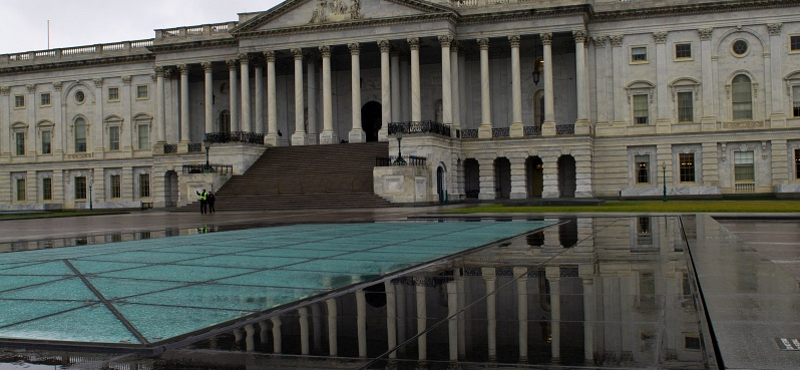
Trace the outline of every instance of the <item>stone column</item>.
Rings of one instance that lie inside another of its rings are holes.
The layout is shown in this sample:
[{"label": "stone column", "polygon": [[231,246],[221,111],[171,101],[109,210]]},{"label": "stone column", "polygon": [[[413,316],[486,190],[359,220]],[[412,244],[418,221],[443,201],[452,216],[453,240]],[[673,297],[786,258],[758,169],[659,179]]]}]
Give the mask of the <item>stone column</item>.
[{"label": "stone column", "polygon": [[558,183],[558,159],[561,152],[548,152],[544,153],[540,152],[540,157],[543,163],[543,185],[542,198],[558,198],[560,194]]},{"label": "stone column", "polygon": [[254,339],[255,329],[253,325],[254,324],[249,324],[244,327],[244,329],[246,334],[245,336],[246,346],[246,350],[247,352],[251,352],[255,350],[255,344]]},{"label": "stone column", "polygon": [[575,134],[584,135],[589,135],[591,131],[589,124],[589,100],[588,77],[588,71],[586,59],[586,48],[587,30],[577,30],[572,32],[575,41],[576,61],[576,79],[577,101],[577,119],[575,123]]},{"label": "stone column", "polygon": [[496,199],[496,197],[494,163],[495,157],[484,157],[482,158],[477,158],[479,162],[479,200],[491,200]]},{"label": "stone column", "polygon": [[770,51],[770,62],[768,70],[771,74],[771,78],[767,77],[766,82],[771,85],[771,97],[768,111],[770,111],[770,123],[772,128],[782,127],[786,127],[786,115],[784,111],[783,95],[782,92],[783,84],[779,82],[782,80],[782,61],[783,49],[787,46],[782,42],[781,35],[782,23],[771,23],[767,25],[769,35]]},{"label": "stone column", "polygon": [[[524,137],[524,132],[522,118],[521,80],[520,59],[520,35],[513,35],[508,37],[511,48],[511,59],[512,107],[512,122],[510,128],[510,137]],[[513,184],[512,186],[512,199],[513,197]]]},{"label": "stone column", "polygon": [[713,53],[711,40],[713,32],[713,28],[700,28],[698,32],[701,48],[700,63],[702,70],[702,88],[703,110],[701,121],[701,126],[704,131],[712,131],[716,129],[715,94],[712,63]]},{"label": "stone column", "polygon": [[453,124],[452,135],[455,136],[458,129],[460,131],[460,100],[459,77],[458,45],[458,42],[454,40],[451,45],[450,52],[451,56],[450,57],[451,66],[450,73],[451,73],[450,78],[452,82],[452,87],[451,92],[452,98],[452,120]]},{"label": "stone column", "polygon": [[489,38],[480,38],[477,41],[480,46],[480,59],[481,81],[481,123],[478,129],[478,138],[492,138],[491,107],[491,90],[489,70]]},{"label": "stone column", "polygon": [[586,364],[594,364],[594,331],[595,311],[597,306],[594,300],[594,273],[595,267],[592,263],[585,265],[579,265],[579,274],[582,279],[583,291],[584,321],[584,356]]},{"label": "stone column", "polygon": [[280,317],[274,317],[270,319],[272,323],[273,345],[273,352],[276,354],[282,354],[282,348],[281,327],[282,323]]},{"label": "stone column", "polygon": [[263,66],[263,61],[259,58],[255,58],[254,73],[255,86],[254,101],[254,113],[255,117],[254,122],[254,132],[260,134],[265,134],[264,108],[265,84]]},{"label": "stone column", "polygon": [[553,71],[552,48],[552,33],[541,33],[540,37],[542,41],[543,47],[544,77],[544,87],[545,119],[542,126],[542,136],[555,136],[556,132],[556,124],[554,112],[554,100]]},{"label": "stone column", "polygon": [[407,41],[409,43],[411,60],[410,59],[411,69],[411,121],[416,122],[420,122],[422,119],[421,113],[420,78],[419,49],[420,45],[419,38],[408,38]]},{"label": "stone column", "polygon": [[322,68],[323,94],[322,98],[323,102],[323,130],[320,136],[320,144],[333,144],[338,142],[337,135],[333,128],[332,111],[332,98],[331,75],[331,65],[330,67],[331,50],[331,46],[319,46],[322,56]]},{"label": "stone column", "polygon": [[367,354],[367,339],[366,304],[365,293],[363,289],[359,289],[355,292],[356,300],[357,331],[358,343],[359,358],[365,358]]},{"label": "stone column", "polygon": [[551,322],[551,347],[552,363],[560,363],[560,319],[561,315],[560,310],[560,266],[549,266],[545,268],[546,277],[550,285],[550,290]]},{"label": "stone column", "polygon": [[524,267],[513,267],[513,275],[517,282],[517,317],[519,325],[518,339],[519,351],[519,362],[523,364],[528,363],[528,295],[527,290],[528,272],[528,268]]},{"label": "stone column", "polygon": [[213,112],[213,74],[212,76],[213,68],[211,62],[203,62],[201,65],[204,71],[204,108],[205,130],[205,134],[215,132],[213,125],[214,121]]},{"label": "stone column", "polygon": [[527,190],[527,180],[525,162],[527,157],[522,153],[514,153],[514,155],[506,155],[510,162],[510,168],[511,186],[510,199],[525,199],[528,197]]},{"label": "stone column", "polygon": [[239,55],[241,75],[241,131],[248,132],[253,132],[252,125],[250,103],[251,99],[250,95],[249,56],[245,52]]},{"label": "stone column", "polygon": [[654,40],[656,44],[655,60],[656,58],[657,112],[656,127],[657,133],[669,133],[671,130],[671,122],[670,118],[672,110],[671,109],[669,95],[668,66],[667,61],[670,50],[667,49],[666,44],[668,33],[665,31],[653,32]]},{"label": "stone column", "polygon": [[422,334],[427,328],[427,307],[425,286],[425,282],[415,278],[416,305],[417,323],[418,345],[418,358],[421,363],[425,363],[427,360],[427,338],[426,334]]},{"label": "stone column", "polygon": [[328,312],[328,331],[329,353],[330,356],[335,357],[338,355],[337,328],[337,321],[338,317],[336,301],[335,299],[326,299],[326,304]]},{"label": "stone column", "polygon": [[597,103],[597,120],[598,126],[604,127],[608,125],[608,113],[609,105],[605,103],[608,98],[608,90],[606,86],[608,78],[608,56],[605,48],[608,38],[607,36],[597,36],[591,38],[595,47],[594,49],[596,74],[596,93],[594,98]]},{"label": "stone column", "polygon": [[452,104],[451,75],[451,71],[450,46],[453,41],[453,37],[449,35],[438,37],[442,50],[441,49],[442,67],[442,119],[444,124],[449,125],[452,123]]},{"label": "stone column", "polygon": [[[397,299],[395,289],[395,287],[390,280],[384,283],[385,287],[387,320],[387,345],[388,349],[394,349],[397,345]],[[397,358],[397,351],[392,351],[388,356],[391,362]]]},{"label": "stone column", "polygon": [[[66,133],[61,129],[54,129],[52,136],[52,147],[54,158],[61,159],[66,150],[64,147],[63,138]],[[0,87],[0,91],[4,97],[0,97],[0,112],[7,112],[1,117],[6,119],[6,123],[10,121],[8,114],[10,113],[7,96],[8,90],[4,91]],[[56,92],[53,97],[53,103],[55,107],[62,107],[62,91],[63,83],[59,81],[52,83]],[[63,200],[63,196],[57,196],[56,191],[62,188],[62,183],[57,182],[56,178],[61,176],[61,171],[53,171],[53,201],[59,200]],[[156,104],[161,110],[161,116],[159,117],[160,123],[158,130],[159,134],[163,134],[164,112],[164,105],[160,98],[156,100]],[[59,108],[54,116],[54,121],[55,127],[62,127],[64,121],[65,121],[63,109]],[[0,130],[0,143],[7,142],[8,129]],[[0,159],[6,154],[1,149],[6,149],[5,146],[0,145]],[[163,91],[163,67],[161,70],[162,90]],[[163,137],[161,135],[160,144],[163,144]],[[159,149],[160,147],[163,153],[163,145],[159,145]],[[163,99],[163,93],[160,95]],[[157,75],[159,69],[157,68]]]},{"label": "stone column", "polygon": [[613,121],[612,125],[616,128],[624,128],[626,124],[625,121],[626,116],[625,107],[625,95],[623,87],[622,65],[628,63],[625,57],[625,52],[622,48],[623,39],[623,35],[611,35],[609,39],[612,49],[612,61],[611,59],[612,79],[611,84],[613,112]]},{"label": "stone column", "polygon": [[241,131],[238,104],[238,83],[237,62],[236,60],[226,60],[229,70],[229,87],[230,101],[229,105],[230,109],[230,121],[231,131]]},{"label": "stone column", "polygon": [[188,65],[182,64],[177,66],[180,73],[180,144],[179,151],[183,152],[187,150],[186,146],[190,141],[190,117],[189,94],[189,82],[188,78],[189,70]]},{"label": "stone column", "polygon": [[449,359],[451,364],[457,363],[459,358],[458,355],[458,320],[457,316],[458,308],[458,299],[457,285],[455,281],[446,283],[448,316],[448,339]]},{"label": "stone column", "polygon": [[365,133],[362,128],[361,115],[361,89],[360,66],[360,43],[351,43],[347,45],[351,54],[351,90],[352,110],[351,114],[352,120],[352,127],[348,137],[349,142],[354,143],[360,143],[366,141]]},{"label": "stone column", "polygon": [[481,268],[482,272],[482,276],[485,281],[486,292],[487,318],[487,334],[488,356],[487,362],[492,363],[497,362],[497,327],[496,298],[496,294],[494,294],[496,287],[496,272],[494,268]]},{"label": "stone column", "polygon": [[317,115],[317,95],[316,64],[313,56],[307,55],[307,85],[308,94],[307,117],[307,121],[308,125],[307,129],[308,135],[308,144],[313,145],[317,145],[319,142],[318,136]]},{"label": "stone column", "polygon": [[276,78],[275,67],[275,52],[272,50],[266,50],[264,54],[267,64],[267,133],[265,137],[265,145],[278,146],[279,144],[277,114]]},{"label": "stone column", "polygon": [[[104,113],[103,115],[103,104],[97,104],[94,110],[94,115],[93,120],[98,124],[92,125],[87,121],[87,139],[86,146],[87,152],[94,152],[101,157],[104,153],[103,126]],[[31,155],[36,152],[35,139],[35,125],[33,120],[35,120],[35,85],[31,84],[26,86],[29,94],[26,98],[31,104],[26,105],[28,112],[28,119],[31,120],[29,126],[29,131],[26,135],[26,140],[31,141],[31,145],[27,146],[26,151],[32,151]],[[104,101],[103,92],[103,78],[97,78],[93,80],[95,87],[94,95],[98,101],[102,103]]]},{"label": "stone column", "polygon": [[295,121],[295,131],[292,137],[292,146],[306,145],[309,143],[305,129],[305,116],[304,112],[305,106],[304,99],[303,76],[303,56],[302,49],[298,48],[291,49],[294,59],[294,67]]},{"label": "stone column", "polygon": [[393,85],[391,79],[390,60],[391,43],[387,40],[380,40],[378,43],[381,55],[381,102],[382,106],[381,121],[381,127],[378,136],[378,140],[382,142],[388,141],[388,126],[391,121],[392,123],[392,89]]},{"label": "stone column", "polygon": [[400,58],[399,51],[393,49],[390,53],[390,63],[391,85],[391,122],[401,122],[401,99],[400,76]]},{"label": "stone column", "polygon": [[166,139],[166,119],[164,85],[164,67],[156,67],[155,71],[156,73],[156,114],[157,140],[159,144],[159,147],[163,147]]},{"label": "stone column", "polygon": [[309,338],[309,328],[308,309],[305,307],[298,309],[300,331],[301,355],[307,355],[310,353]]}]

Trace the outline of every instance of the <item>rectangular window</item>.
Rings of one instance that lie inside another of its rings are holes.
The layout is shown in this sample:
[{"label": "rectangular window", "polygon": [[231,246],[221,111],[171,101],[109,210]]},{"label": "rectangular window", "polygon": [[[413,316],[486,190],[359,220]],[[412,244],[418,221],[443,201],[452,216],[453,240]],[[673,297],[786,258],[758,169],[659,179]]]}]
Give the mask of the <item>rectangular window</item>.
[{"label": "rectangular window", "polygon": [[25,106],[25,99],[24,95],[15,95],[14,98],[14,104],[15,108],[24,108]]},{"label": "rectangular window", "polygon": [[86,124],[80,124],[75,126],[75,152],[87,152],[86,137]]},{"label": "rectangular window", "polygon": [[42,199],[46,201],[52,200],[52,179],[50,178],[43,178],[42,181]]},{"label": "rectangular window", "polygon": [[793,116],[796,117],[800,117],[800,85],[795,85],[797,86],[792,86],[793,106]]},{"label": "rectangular window", "polygon": [[649,113],[648,104],[648,95],[644,94],[640,94],[638,95],[633,95],[633,106],[634,120],[635,124],[648,124],[648,117]]},{"label": "rectangular window", "polygon": [[140,99],[144,99],[148,98],[148,86],[146,85],[141,85],[137,86],[137,98]]},{"label": "rectangular window", "polygon": [[41,150],[42,154],[50,154],[51,152],[51,131],[47,130],[48,131],[42,131],[41,134]]},{"label": "rectangular window", "polygon": [[16,180],[17,191],[16,198],[17,201],[25,201],[26,199],[26,180],[22,178]]},{"label": "rectangular window", "polygon": [[795,165],[795,177],[796,179],[800,179],[800,149],[795,149],[794,151]]},{"label": "rectangular window", "polygon": [[112,126],[110,127],[109,128],[109,150],[114,151],[118,151],[119,149],[119,126]]},{"label": "rectangular window", "polygon": [[149,124],[139,124],[138,127],[138,149],[143,150],[150,149],[149,138]]},{"label": "rectangular window", "polygon": [[699,336],[693,336],[695,335],[690,336],[688,335],[684,337],[684,348],[688,350],[700,350],[702,349],[701,342]]},{"label": "rectangular window", "polygon": [[679,154],[680,170],[680,182],[695,182],[695,176],[694,153],[683,153]]},{"label": "rectangular window", "polygon": [[140,174],[139,177],[139,194],[141,198],[146,198],[150,197],[150,185],[149,174]]},{"label": "rectangular window", "polygon": [[800,51],[800,35],[796,35],[794,36],[790,36],[790,51]]},{"label": "rectangular window", "polygon": [[649,155],[636,155],[635,159],[636,183],[645,184],[650,182],[649,175]]},{"label": "rectangular window", "polygon": [[108,92],[108,100],[111,101],[119,101],[119,88],[117,87],[109,87]]},{"label": "rectangular window", "polygon": [[675,44],[675,58],[678,59],[688,59],[692,57],[691,50],[691,44],[689,43],[678,43],[680,44]]},{"label": "rectangular window", "polygon": [[25,155],[25,133],[23,132],[17,132],[16,131],[15,136],[16,152],[15,150],[16,155],[21,156]]},{"label": "rectangular window", "polygon": [[121,196],[121,179],[120,175],[111,175],[110,178],[110,188],[111,198],[120,198]]},{"label": "rectangular window", "polygon": [[755,192],[755,186],[754,155],[753,151],[736,151],[734,154],[734,168],[735,192]]},{"label": "rectangular window", "polygon": [[632,47],[631,50],[631,61],[634,62],[646,62],[647,60],[647,48],[645,47]]},{"label": "rectangular window", "polygon": [[50,93],[43,93],[41,94],[40,95],[40,105],[44,107],[45,106],[50,106],[51,104],[51,97]]},{"label": "rectangular window", "polygon": [[75,177],[74,182],[75,200],[87,200],[86,177],[80,176],[82,177]]},{"label": "rectangular window", "polygon": [[693,122],[693,92],[677,92],[678,104],[678,110],[679,122]]},{"label": "rectangular window", "polygon": [[649,246],[653,245],[653,237],[651,231],[651,221],[650,217],[638,217],[637,220],[638,225],[637,236],[637,245],[644,246]]}]

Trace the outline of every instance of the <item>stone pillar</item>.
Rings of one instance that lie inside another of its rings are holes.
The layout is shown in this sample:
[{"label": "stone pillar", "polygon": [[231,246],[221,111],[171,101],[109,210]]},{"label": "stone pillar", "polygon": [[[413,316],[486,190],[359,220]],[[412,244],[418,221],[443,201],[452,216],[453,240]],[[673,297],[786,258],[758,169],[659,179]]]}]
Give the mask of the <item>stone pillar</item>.
[{"label": "stone pillar", "polygon": [[494,163],[495,157],[484,157],[482,158],[477,158],[479,162],[479,200],[491,200],[496,199],[496,197]]},{"label": "stone pillar", "polygon": [[482,272],[482,276],[485,282],[486,292],[486,303],[487,307],[486,311],[487,315],[487,335],[488,357],[487,362],[492,363],[497,362],[497,329],[496,294],[494,294],[496,287],[496,272],[494,268],[481,268]]},{"label": "stone pillar", "polygon": [[447,282],[446,289],[447,293],[448,323],[448,338],[449,360],[451,364],[458,362],[458,321],[457,317],[458,307],[458,296],[456,281]]},{"label": "stone pillar", "polygon": [[307,85],[308,95],[307,118],[308,128],[307,126],[308,138],[308,144],[313,145],[317,145],[319,142],[318,136],[317,113],[317,93],[316,64],[312,56],[307,55]]},{"label": "stone pillar", "polygon": [[323,102],[323,131],[320,136],[320,144],[333,144],[338,142],[337,135],[333,128],[332,107],[331,67],[330,65],[331,51],[331,46],[319,46],[322,56],[322,68],[323,90],[323,94],[322,98]]},{"label": "stone pillar", "polygon": [[[164,84],[164,67],[156,67],[155,71],[156,73],[156,106],[157,111],[156,115],[157,139],[160,147],[164,145],[166,138],[166,122]],[[60,87],[56,90],[60,91]]]},{"label": "stone pillar", "polygon": [[357,330],[359,358],[365,358],[367,354],[367,339],[366,308],[366,304],[365,293],[363,289],[359,289],[355,292],[356,302]]},{"label": "stone pillar", "polygon": [[519,325],[518,339],[519,351],[519,362],[523,364],[528,363],[528,295],[527,290],[528,268],[524,267],[513,267],[513,275],[517,283],[517,318]]},{"label": "stone pillar", "polygon": [[528,197],[527,190],[527,173],[525,164],[526,158],[524,153],[516,154],[514,155],[506,155],[510,162],[510,168],[511,186],[510,199],[525,199]]},{"label": "stone pillar", "polygon": [[584,356],[586,364],[594,364],[594,333],[595,311],[597,306],[594,299],[594,274],[595,268],[594,264],[587,264],[585,265],[579,265],[579,274],[582,279],[583,291],[584,323]]},{"label": "stone pillar", "polygon": [[556,125],[554,113],[554,97],[552,51],[552,33],[541,33],[540,37],[542,41],[543,47],[544,77],[544,101],[545,119],[542,126],[542,136],[555,136],[556,132]]},{"label": "stone pillar", "polygon": [[205,134],[215,132],[213,125],[214,120],[213,113],[213,68],[211,62],[203,62],[201,65],[204,71],[204,108],[205,130]]},{"label": "stone pillar", "polygon": [[351,54],[351,87],[352,113],[351,111],[352,123],[351,130],[348,135],[349,142],[354,143],[360,143],[366,141],[365,133],[362,128],[361,115],[361,89],[360,66],[360,43],[351,43],[347,45]]},{"label": "stone pillar", "polygon": [[281,327],[282,323],[280,317],[274,317],[270,319],[272,323],[273,345],[273,352],[276,354],[282,354],[282,348]]},{"label": "stone pillar", "polygon": [[670,55],[672,51],[667,49],[666,44],[668,32],[665,31],[653,32],[653,36],[656,44],[655,60],[656,58],[657,112],[656,127],[657,133],[669,133],[671,130],[671,122],[670,117],[672,111],[669,96],[668,66],[667,62],[669,53]]},{"label": "stone pillar", "polygon": [[391,85],[391,122],[400,122],[401,118],[401,99],[400,76],[400,56],[398,50],[392,50],[390,53],[390,63]]},{"label": "stone pillar", "polygon": [[[510,128],[510,137],[516,137],[520,138],[524,136],[524,132],[522,118],[521,78],[520,61],[520,55],[519,51],[520,47],[520,35],[513,35],[508,37],[511,48],[511,67],[512,99],[512,122]],[[512,199],[513,195],[513,183],[512,185]]]},{"label": "stone pillar", "polygon": [[550,285],[551,324],[551,347],[552,363],[560,363],[560,323],[561,319],[560,306],[560,266],[549,266],[545,268],[546,277]]},{"label": "stone pillar", "polygon": [[622,48],[623,35],[613,35],[609,37],[612,48],[612,61],[611,59],[612,79],[611,84],[613,112],[613,126],[619,128],[624,128],[626,124],[625,121],[626,116],[625,107],[627,106],[625,103],[626,99],[623,87],[622,65],[628,63],[625,57],[626,53]]},{"label": "stone pillar", "polygon": [[249,324],[244,327],[244,329],[246,334],[245,338],[246,344],[246,350],[247,352],[251,352],[255,350],[255,344],[254,339],[255,329],[253,325]]},{"label": "stone pillar", "polygon": [[594,98],[597,103],[597,120],[598,126],[606,127],[609,121],[608,117],[609,105],[605,103],[608,99],[609,91],[606,86],[609,77],[608,60],[606,45],[608,38],[607,36],[597,36],[592,38],[594,46],[594,56],[596,72],[596,94]]},{"label": "stone pillar", "polygon": [[442,119],[444,124],[449,125],[452,123],[452,101],[451,78],[451,69],[450,48],[453,38],[450,34],[445,36],[439,36],[438,39],[442,49],[441,53],[442,63]]},{"label": "stone pillar", "polygon": [[328,331],[329,353],[330,356],[335,357],[338,355],[337,328],[337,321],[338,317],[336,301],[335,299],[326,299],[326,304],[328,312]]},{"label": "stone pillar", "polygon": [[392,89],[393,85],[391,79],[390,62],[390,57],[391,43],[387,40],[382,40],[378,42],[381,55],[381,102],[382,106],[381,119],[381,127],[378,136],[378,140],[382,142],[388,141],[388,126],[391,121],[392,123]]},{"label": "stone pillar", "polygon": [[[103,108],[103,104],[96,104],[94,111],[94,115],[93,119],[97,124],[92,126],[87,119],[87,140],[86,144],[87,152],[95,152],[94,156],[98,156],[102,157],[104,153],[103,142],[103,123],[104,117]],[[32,151],[31,155],[35,154],[37,150],[35,143],[35,129],[35,85],[30,84],[26,86],[28,93],[27,101],[31,103],[26,105],[28,119],[31,120],[29,125],[29,131],[26,135],[26,139],[32,143],[26,147],[26,151]],[[104,102],[103,85],[103,78],[97,78],[93,80],[95,87],[94,95],[98,102]]]},{"label": "stone pillar", "polygon": [[715,95],[714,80],[713,76],[712,59],[714,54],[711,40],[713,32],[713,28],[702,28],[697,30],[700,40],[701,52],[699,57],[702,70],[702,88],[703,110],[701,121],[702,131],[712,131],[716,129]]},{"label": "stone pillar", "polygon": [[558,159],[561,152],[547,153],[539,153],[543,163],[543,185],[542,198],[559,198],[560,192],[558,185]]},{"label": "stone pillar", "polygon": [[[385,282],[384,281],[386,298],[387,326],[387,345],[388,349],[394,349],[397,345],[397,299],[395,289],[395,287],[390,280]],[[391,360],[395,360],[397,357],[397,351],[392,351],[387,357]]]},{"label": "stone pillar", "polygon": [[300,330],[301,355],[307,355],[310,353],[309,338],[309,328],[308,309],[305,307],[301,307],[303,308],[298,309],[298,313]]},{"label": "stone pillar", "polygon": [[421,363],[425,363],[427,360],[427,338],[426,334],[423,334],[427,328],[427,308],[425,284],[424,281],[418,281],[415,277],[416,304],[417,324],[418,344],[418,358]]},{"label": "stone pillar", "polygon": [[229,70],[229,87],[230,101],[229,105],[230,109],[230,121],[231,131],[240,131],[241,129],[240,125],[238,95],[238,83],[237,62],[236,60],[226,60]]},{"label": "stone pillar", "polygon": [[254,99],[254,115],[255,117],[253,121],[254,127],[254,132],[260,134],[264,134],[265,132],[264,108],[265,84],[263,66],[263,61],[259,58],[255,58],[254,73],[255,86]]},{"label": "stone pillar", "polygon": [[265,320],[258,323],[260,328],[260,340],[262,345],[264,345],[268,343],[269,337],[268,335],[269,331],[269,325],[268,321]]},{"label": "stone pillar", "polygon": [[181,145],[178,150],[184,153],[187,149],[184,144],[191,142],[190,137],[190,117],[189,94],[189,81],[188,77],[189,71],[188,65],[182,64],[177,66],[180,73],[180,139]]},{"label": "stone pillar", "polygon": [[570,150],[570,154],[574,157],[576,164],[575,174],[576,178],[576,183],[575,198],[589,198],[593,197],[593,179],[592,175],[593,161],[593,155],[594,151],[591,148],[585,147]]},{"label": "stone pillar", "polygon": [[274,146],[279,146],[278,128],[277,115],[276,77],[275,68],[275,52],[272,50],[266,50],[264,54],[267,64],[267,124],[268,126],[264,144]]},{"label": "stone pillar", "polygon": [[302,49],[298,48],[291,49],[294,59],[294,77],[295,125],[295,131],[292,137],[292,146],[308,145],[308,140],[305,128],[305,111],[303,80],[303,56]]},{"label": "stone pillar", "polygon": [[416,122],[420,122],[422,119],[421,113],[420,78],[419,49],[420,45],[419,38],[408,38],[407,41],[409,44],[410,49],[411,79],[411,121]]},{"label": "stone pillar", "polygon": [[771,100],[770,98],[767,111],[770,112],[770,124],[772,128],[786,127],[786,115],[784,111],[783,95],[782,92],[783,84],[779,82],[782,80],[782,59],[783,51],[786,46],[782,41],[781,36],[782,23],[771,23],[767,25],[769,36],[769,44],[770,49],[769,64],[765,72],[769,72],[765,82],[770,86]]},{"label": "stone pillar", "polygon": [[[779,185],[789,184],[792,172],[790,168],[786,166],[786,162],[779,159],[782,158],[790,158],[789,153],[791,153],[785,138],[779,139],[772,139],[770,147],[772,160],[771,159],[772,170],[771,168],[773,189],[777,190]],[[791,158],[794,158],[793,152]]]},{"label": "stone pillar", "polygon": [[588,135],[592,132],[589,123],[589,104],[588,73],[586,58],[586,48],[587,30],[577,30],[572,32],[575,43],[576,59],[576,79],[577,101],[577,119],[575,123],[575,134],[582,135]]},{"label": "stone pillar", "polygon": [[492,138],[491,107],[491,90],[489,70],[489,38],[481,38],[477,40],[480,47],[481,94],[481,123],[478,129],[478,138]]},{"label": "stone pillar", "polygon": [[245,52],[239,55],[241,75],[241,131],[248,132],[253,132],[252,126],[250,102],[251,101],[250,92],[249,61],[250,61],[249,56]]},{"label": "stone pillar", "polygon": [[410,83],[411,79],[410,74],[411,70],[410,65],[410,54],[402,57],[400,61],[400,99],[401,103],[397,107],[399,108],[400,120],[404,122],[411,121],[410,103],[411,99],[410,96],[411,90]]},{"label": "stone pillar", "polygon": [[719,161],[718,146],[717,142],[706,142],[702,144],[702,177],[704,186],[719,186]]},{"label": "stone pillar", "polygon": [[[61,129],[54,129],[52,136],[52,147],[55,158],[62,158],[65,151],[63,138],[66,133]],[[158,134],[163,134],[164,124],[164,113],[163,93],[159,93],[159,97],[156,102],[161,115],[156,119],[160,119],[157,129]],[[55,107],[62,107],[62,96],[61,92],[63,86],[62,82],[58,81],[53,83],[54,88],[56,92],[53,97],[53,103]],[[0,97],[0,112],[6,112],[6,115],[0,117],[7,119],[6,122],[10,121],[8,114],[10,113],[7,96],[7,91],[4,92],[0,91],[6,97]],[[53,171],[53,201],[64,199],[56,196],[56,190],[62,188],[62,183],[56,181],[56,176],[61,177],[61,171]],[[59,108],[54,116],[54,121],[55,127],[62,127],[63,123],[65,119],[63,109]],[[7,142],[8,129],[2,129],[0,132],[0,143]],[[6,155],[2,150],[8,148],[0,144],[0,158]],[[163,68],[160,69],[161,74],[162,88],[161,92],[163,92]],[[160,144],[163,144],[163,136],[159,140]],[[156,70],[156,77],[159,72],[159,67]],[[162,149],[163,145],[159,145]]]},{"label": "stone pillar", "polygon": [[450,71],[451,73],[450,78],[452,82],[452,87],[451,91],[452,99],[452,135],[455,136],[458,129],[460,131],[460,104],[459,73],[458,42],[454,40],[451,45],[450,51],[451,57],[450,56],[451,67]]}]

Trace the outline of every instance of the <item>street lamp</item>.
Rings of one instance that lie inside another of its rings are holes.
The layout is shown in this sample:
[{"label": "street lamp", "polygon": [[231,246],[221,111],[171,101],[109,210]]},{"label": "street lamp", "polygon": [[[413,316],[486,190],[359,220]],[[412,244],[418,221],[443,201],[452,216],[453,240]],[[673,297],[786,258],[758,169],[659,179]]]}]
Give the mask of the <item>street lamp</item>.
[{"label": "street lamp", "polygon": [[210,172],[211,170],[210,164],[209,161],[209,151],[211,142],[206,136],[206,140],[204,140],[204,143],[206,155],[206,161],[205,165],[204,172]]},{"label": "street lamp", "polygon": [[398,156],[394,163],[394,165],[403,166],[401,165],[406,165],[406,161],[402,158],[401,149],[401,142],[402,138],[403,130],[402,126],[399,126],[396,131],[396,136],[398,143]]},{"label": "street lamp", "polygon": [[93,198],[92,194],[93,178],[93,168],[91,172],[90,171],[89,184],[89,210],[92,211],[93,211],[93,202],[92,198]]},{"label": "street lamp", "polygon": [[666,180],[667,182],[666,173],[666,163],[662,161],[663,184],[663,202],[666,202],[667,200],[667,191]]}]

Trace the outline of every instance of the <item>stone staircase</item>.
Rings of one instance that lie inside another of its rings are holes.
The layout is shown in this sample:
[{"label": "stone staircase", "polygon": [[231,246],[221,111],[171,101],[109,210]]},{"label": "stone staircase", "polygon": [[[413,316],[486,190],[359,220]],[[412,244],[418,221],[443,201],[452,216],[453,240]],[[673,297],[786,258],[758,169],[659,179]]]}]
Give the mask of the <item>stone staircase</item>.
[{"label": "stone staircase", "polygon": [[[391,206],[389,202],[373,193],[373,169],[376,157],[388,155],[388,143],[373,143],[353,143],[330,145],[317,145],[269,148],[248,170],[245,174],[231,178],[222,188],[217,191],[215,207],[217,211],[297,210],[305,209],[377,208]],[[181,210],[197,212],[199,206],[196,202],[181,208]]]}]

